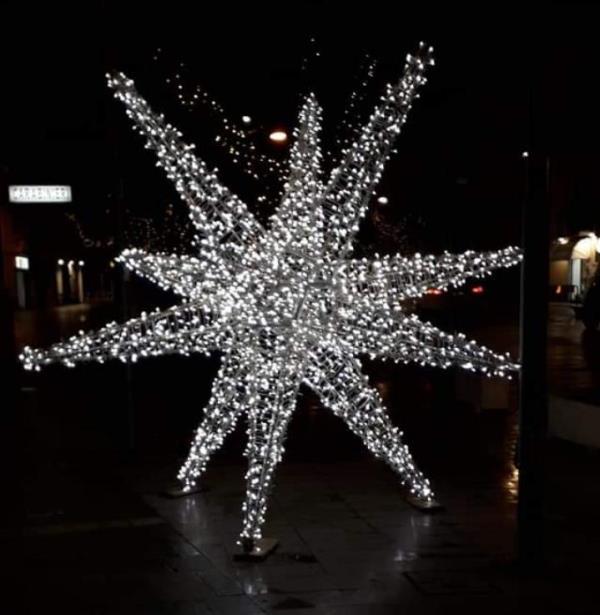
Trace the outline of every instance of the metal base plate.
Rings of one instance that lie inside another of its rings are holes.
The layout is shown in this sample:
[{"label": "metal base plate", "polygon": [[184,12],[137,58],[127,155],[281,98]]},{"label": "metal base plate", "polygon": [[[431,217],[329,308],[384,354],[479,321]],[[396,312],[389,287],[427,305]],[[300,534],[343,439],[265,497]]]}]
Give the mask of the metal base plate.
[{"label": "metal base plate", "polygon": [[200,485],[192,489],[184,492],[183,488],[178,486],[167,489],[162,492],[163,497],[172,498],[174,499],[193,495],[205,492],[207,491],[207,486]]},{"label": "metal base plate", "polygon": [[433,499],[425,499],[409,493],[405,497],[406,501],[415,508],[424,512],[439,512],[445,509],[437,500]]},{"label": "metal base plate", "polygon": [[278,546],[278,540],[273,538],[260,538],[262,539],[255,540],[251,551],[246,551],[240,546],[238,551],[233,556],[234,561],[245,561],[256,562],[265,560]]}]

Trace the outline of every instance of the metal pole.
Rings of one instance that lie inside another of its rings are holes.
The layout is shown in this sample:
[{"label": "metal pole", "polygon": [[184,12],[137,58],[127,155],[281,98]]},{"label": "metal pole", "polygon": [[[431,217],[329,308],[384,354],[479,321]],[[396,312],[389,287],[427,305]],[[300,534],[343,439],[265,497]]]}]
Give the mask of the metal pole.
[{"label": "metal pole", "polygon": [[[127,450],[131,455],[134,451],[136,442],[135,417],[135,408],[133,392],[133,376],[131,363],[128,361],[125,366],[126,405],[127,411]],[[117,210],[117,225],[116,242],[119,252],[123,249],[124,230],[123,211],[124,195],[123,178],[119,177],[116,202]],[[121,310],[123,322],[127,321],[130,317],[128,290],[129,273],[128,270],[122,270],[120,277],[120,288]],[[118,167],[118,154],[115,154]]]},{"label": "metal pole", "polygon": [[[520,389],[519,441],[518,451],[519,471],[518,525],[517,530],[518,560],[524,568],[536,568],[544,564],[544,528],[545,456],[547,429],[548,396],[547,391],[547,332],[548,310],[548,277],[549,183],[550,161],[541,146],[541,118],[532,116],[532,148],[527,159],[527,196],[523,211],[523,246],[525,255],[522,271],[521,294],[521,355],[522,367]],[[532,110],[538,111],[532,104]]]}]

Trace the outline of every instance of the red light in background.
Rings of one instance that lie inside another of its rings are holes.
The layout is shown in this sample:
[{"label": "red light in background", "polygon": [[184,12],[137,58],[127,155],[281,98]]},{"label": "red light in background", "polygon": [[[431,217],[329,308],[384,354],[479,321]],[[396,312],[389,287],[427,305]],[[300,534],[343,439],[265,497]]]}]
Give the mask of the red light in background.
[{"label": "red light in background", "polygon": [[484,293],[484,287],[480,285],[472,288],[471,291],[474,294],[480,294]]},{"label": "red light in background", "polygon": [[443,290],[435,288],[430,288],[425,291],[425,294],[430,295],[439,295],[443,294]]}]

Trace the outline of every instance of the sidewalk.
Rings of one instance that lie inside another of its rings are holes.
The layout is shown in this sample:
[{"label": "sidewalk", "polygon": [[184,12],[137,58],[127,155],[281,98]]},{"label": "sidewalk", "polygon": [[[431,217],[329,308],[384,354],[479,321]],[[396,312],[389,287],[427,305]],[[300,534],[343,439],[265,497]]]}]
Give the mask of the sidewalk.
[{"label": "sidewalk", "polygon": [[574,400],[594,406],[600,406],[600,332],[587,330],[581,322],[575,319],[573,308],[565,304],[551,303],[549,307],[548,346],[549,389],[551,394],[561,398]]},{"label": "sidewalk", "polygon": [[438,487],[447,511],[427,516],[405,505],[392,474],[377,462],[354,462],[339,464],[282,464],[265,534],[280,539],[279,549],[264,564],[233,563],[231,555],[240,526],[240,509],[243,492],[243,468],[237,464],[210,468],[206,493],[175,500],[166,499],[157,494],[169,481],[173,468],[129,467],[126,473],[131,489],[126,498],[107,496],[100,519],[95,503],[124,480],[114,475],[90,486],[97,491],[85,521],[82,509],[77,519],[37,521],[26,535],[27,578],[26,613],[181,615],[211,613],[222,615],[287,612],[337,615],[411,613],[596,613],[599,595],[600,549],[600,511],[590,503],[600,501],[599,457],[562,445],[554,445],[550,470],[550,505],[548,513],[550,568],[531,576],[520,576],[513,565],[514,483],[494,486],[472,477],[446,477]]}]

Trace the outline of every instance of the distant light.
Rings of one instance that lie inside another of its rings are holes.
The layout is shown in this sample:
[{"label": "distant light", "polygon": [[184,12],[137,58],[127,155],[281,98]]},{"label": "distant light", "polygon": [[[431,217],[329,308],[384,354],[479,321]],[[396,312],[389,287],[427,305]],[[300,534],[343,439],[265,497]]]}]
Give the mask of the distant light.
[{"label": "distant light", "polygon": [[275,130],[270,133],[269,138],[272,141],[278,143],[282,143],[286,141],[287,141],[287,134],[285,131],[281,130]]},{"label": "distant light", "polygon": [[15,265],[16,269],[21,270],[29,270],[29,261],[28,257],[24,256],[16,256],[15,259]]},{"label": "distant light", "polygon": [[57,263],[59,266],[63,266],[65,263],[66,262],[62,259],[58,259]]},{"label": "distant light", "polygon": [[521,153],[521,157],[525,159],[529,157],[529,152],[525,150]]},{"label": "distant light", "polygon": [[85,265],[85,262],[83,260],[79,260],[78,263],[79,267],[80,265],[81,267]]},{"label": "distant light", "polygon": [[474,294],[483,294],[484,292],[484,287],[480,285],[472,288],[471,291]]},{"label": "distant light", "polygon": [[436,288],[430,288],[425,291],[425,294],[437,296],[443,294],[443,290]]},{"label": "distant light", "polygon": [[562,286],[560,285],[558,285],[555,290],[555,294],[558,295],[560,295],[562,292]]},{"label": "distant light", "polygon": [[569,238],[565,237],[559,237],[557,240],[558,243],[562,245],[567,245],[565,244],[569,243]]},{"label": "distant light", "polygon": [[383,205],[384,205],[388,204],[389,200],[388,198],[384,196],[380,196],[379,198],[378,196],[377,202]]},{"label": "distant light", "polygon": [[67,264],[67,266],[71,268],[74,264],[74,260],[69,260]]},{"label": "distant light", "polygon": [[72,195],[71,186],[67,185],[9,185],[9,202],[14,203],[63,203],[72,201]]},{"label": "distant light", "polygon": [[242,118],[242,122],[246,124],[249,124],[251,121],[251,117],[247,115],[243,115]]}]

